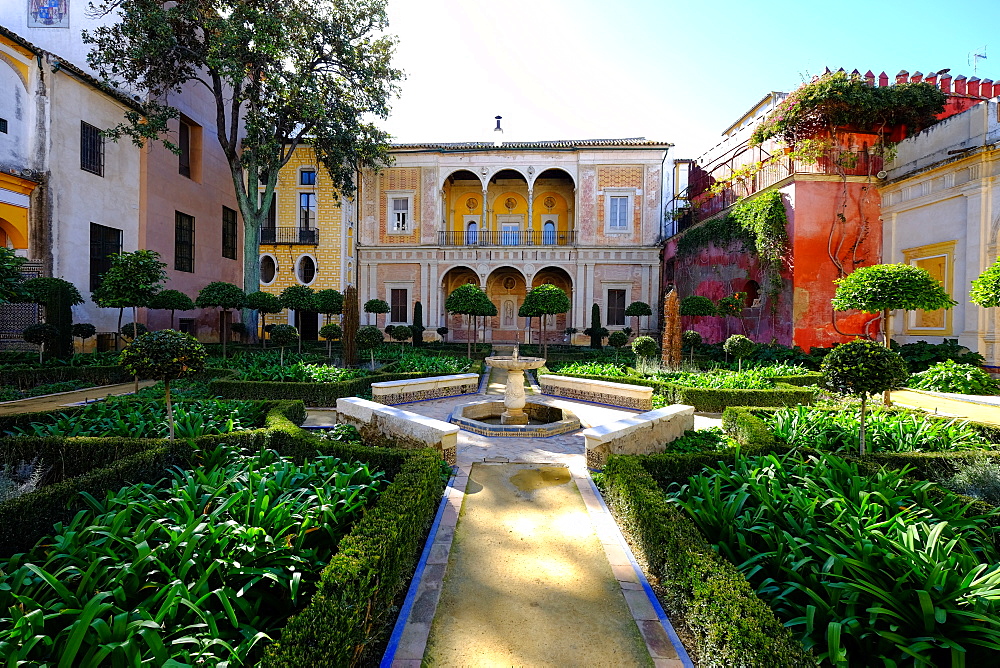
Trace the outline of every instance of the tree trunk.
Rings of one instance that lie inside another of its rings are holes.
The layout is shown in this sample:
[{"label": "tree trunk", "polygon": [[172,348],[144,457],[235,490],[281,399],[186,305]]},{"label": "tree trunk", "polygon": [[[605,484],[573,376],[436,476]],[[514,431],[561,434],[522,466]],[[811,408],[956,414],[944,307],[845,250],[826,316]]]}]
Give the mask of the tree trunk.
[{"label": "tree trunk", "polygon": [[860,455],[865,456],[866,446],[865,420],[866,414],[866,405],[867,395],[862,393],[861,400],[860,427]]},{"label": "tree trunk", "polygon": [[[889,310],[883,310],[883,320],[882,324],[883,330],[883,344],[887,349],[891,349],[891,315]],[[892,405],[890,394],[890,390],[885,390],[883,393],[883,405],[887,407]]]},{"label": "tree trunk", "polygon": [[174,320],[175,310],[171,308],[170,328],[171,330],[175,329],[174,324]]},{"label": "tree trunk", "polygon": [[117,330],[115,336],[115,343],[116,351],[121,350],[121,343],[120,341],[122,325],[123,313],[123,307],[120,307],[119,310],[118,323]]},{"label": "tree trunk", "polygon": [[546,333],[545,316],[544,314],[539,317],[540,323],[540,337],[542,342],[543,352],[543,357],[547,358],[547,344]]},{"label": "tree trunk", "polygon": [[266,349],[266,344],[267,338],[266,331],[266,314],[261,310],[260,316],[261,322],[261,326],[260,333],[262,349]]},{"label": "tree trunk", "polygon": [[468,319],[467,336],[467,358],[471,359],[471,351],[472,329],[472,324],[473,316],[467,315]]},{"label": "tree trunk", "polygon": [[[302,353],[302,335],[301,328],[298,333],[299,334],[297,344],[298,354],[301,355]],[[300,317],[300,324],[302,320]]]},{"label": "tree trunk", "polygon": [[283,358],[284,350],[284,346],[280,346],[280,365],[284,367]]},{"label": "tree trunk", "polygon": [[168,421],[169,437],[170,440],[174,440],[174,436],[175,434],[170,391],[170,379],[164,379],[165,387],[165,398]]},{"label": "tree trunk", "polygon": [[228,309],[223,309],[222,313],[223,315],[222,322],[220,327],[222,339],[223,357],[225,360],[227,357],[227,346],[228,332],[227,321]]}]

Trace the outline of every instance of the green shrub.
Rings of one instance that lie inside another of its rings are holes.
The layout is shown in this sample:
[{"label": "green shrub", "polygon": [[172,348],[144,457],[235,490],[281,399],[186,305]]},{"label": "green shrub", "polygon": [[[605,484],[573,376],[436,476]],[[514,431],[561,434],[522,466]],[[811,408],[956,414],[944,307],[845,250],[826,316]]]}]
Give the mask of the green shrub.
[{"label": "green shrub", "polygon": [[985,363],[985,357],[959,344],[957,339],[945,339],[939,344],[931,344],[925,341],[920,341],[899,345],[893,340],[892,349],[899,353],[906,363],[910,373],[918,373],[926,370],[936,363],[952,360],[957,363],[978,366]]},{"label": "green shrub", "polygon": [[606,500],[616,519],[634,539],[634,547],[658,582],[661,601],[671,618],[689,630],[701,658],[700,665],[716,667],[741,666],[767,666],[795,668],[815,665],[815,661],[791,635],[767,604],[760,600],[747,581],[733,565],[718,555],[698,529],[682,511],[670,504],[650,474],[644,470],[638,457],[611,455],[604,470]]},{"label": "green shrub", "polygon": [[439,375],[447,375],[464,373],[468,372],[473,365],[471,360],[464,358],[445,356],[429,357],[422,354],[406,351],[394,368],[401,373],[421,373]]},{"label": "green shrub", "polygon": [[979,665],[1000,648],[1000,601],[994,591],[1000,584],[1000,555],[994,542],[1000,534],[987,517],[967,516],[965,502],[954,494],[941,494],[933,483],[909,481],[906,471],[861,472],[859,465],[831,456],[802,458],[793,453],[780,458],[773,456],[737,458],[733,464],[711,468],[672,493],[707,538],[730,562],[734,563],[818,658],[833,664],[880,663],[900,665],[916,659],[929,665]]},{"label": "green shrub", "polygon": [[679,315],[684,316],[701,317],[718,315],[716,307],[714,303],[710,298],[698,295],[692,295],[682,299],[679,308]]},{"label": "green shrub", "polygon": [[277,400],[301,400],[308,406],[335,406],[337,399],[344,397],[360,396],[369,391],[372,383],[425,377],[439,374],[435,372],[430,374],[422,372],[408,373],[383,372],[338,382],[326,383],[300,382],[253,382],[238,380],[221,379],[212,381],[209,385],[210,391],[213,395],[228,399]]},{"label": "green shrub", "polygon": [[756,345],[752,340],[742,335],[737,334],[729,337],[723,345],[724,351],[738,359],[738,370],[742,371],[742,360],[753,352]]},{"label": "green shrub", "polygon": [[942,485],[955,492],[981,500],[993,506],[1000,507],[1000,460],[995,456],[978,456],[974,459],[957,463],[955,473],[942,481]]},{"label": "green shrub", "polygon": [[993,395],[1000,392],[1000,386],[989,374],[976,366],[955,363],[952,359],[935,364],[926,370],[912,375],[908,383],[909,388],[951,393],[978,395]]}]

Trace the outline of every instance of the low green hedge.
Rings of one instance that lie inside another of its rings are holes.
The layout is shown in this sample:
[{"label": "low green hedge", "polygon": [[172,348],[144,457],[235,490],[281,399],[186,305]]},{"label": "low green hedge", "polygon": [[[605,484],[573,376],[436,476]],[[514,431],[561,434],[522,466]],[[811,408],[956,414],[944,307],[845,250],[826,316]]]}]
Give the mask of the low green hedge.
[{"label": "low green hedge", "polygon": [[3,384],[16,386],[23,391],[39,385],[74,380],[100,385],[118,384],[130,381],[134,378],[120,366],[65,366],[7,370],[3,371]]},{"label": "low green hedge", "polygon": [[[693,406],[697,412],[721,413],[729,406],[754,406],[771,407],[792,406],[802,404],[811,404],[815,397],[815,390],[796,386],[782,382],[775,382],[775,389],[724,389],[693,387],[633,376],[605,376],[562,373],[539,369],[540,373],[650,387],[654,388],[654,393],[662,395],[671,403]],[[813,376],[792,377],[802,379],[802,385],[815,384]]]},{"label": "low green hedge", "polygon": [[797,375],[785,376],[775,376],[770,379],[774,384],[786,384],[801,387],[814,386],[819,385],[824,375],[818,373],[806,373]]},{"label": "low green hedge", "polygon": [[441,374],[419,372],[407,373],[396,373],[390,372],[334,383],[257,382],[223,379],[212,381],[209,385],[211,393],[226,399],[245,399],[254,400],[267,399],[300,400],[307,406],[335,406],[337,399],[345,397],[355,397],[371,390],[372,383],[430,377]]},{"label": "low green hedge", "polygon": [[604,470],[605,497],[618,522],[631,534],[635,546],[662,587],[661,599],[672,619],[681,622],[694,636],[702,666],[764,666],[785,667],[816,666],[815,660],[789,632],[767,604],[758,597],[751,586],[733,565],[717,554],[698,529],[681,511],[668,503],[656,481],[643,467],[638,456],[611,455]]}]

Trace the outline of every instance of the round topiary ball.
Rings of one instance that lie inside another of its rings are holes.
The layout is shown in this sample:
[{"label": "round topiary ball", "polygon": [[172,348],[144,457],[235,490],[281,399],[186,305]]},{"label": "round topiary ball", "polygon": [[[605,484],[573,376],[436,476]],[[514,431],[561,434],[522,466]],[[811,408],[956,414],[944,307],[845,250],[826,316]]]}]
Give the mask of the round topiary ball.
[{"label": "round topiary ball", "polygon": [[120,364],[130,373],[136,376],[166,381],[184,377],[203,371],[207,353],[204,347],[191,335],[173,330],[165,329],[141,334],[122,351],[119,357]]},{"label": "round topiary ball", "polygon": [[287,324],[277,324],[270,330],[270,338],[273,344],[283,347],[295,344],[299,337],[298,331],[294,326]]},{"label": "round topiary ball", "polygon": [[751,354],[756,347],[755,343],[745,336],[736,334],[729,337],[723,344],[723,348],[727,353],[732,355],[738,359],[742,359]]},{"label": "round topiary ball", "polygon": [[148,332],[148,328],[142,323],[127,323],[121,327],[121,334],[127,338],[134,340],[135,339],[143,334]]},{"label": "round topiary ball", "polygon": [[410,339],[413,333],[411,327],[404,325],[399,325],[394,328],[390,335],[396,340],[402,342]]},{"label": "round topiary ball", "polygon": [[55,341],[59,334],[58,329],[53,325],[46,323],[37,323],[27,326],[22,332],[22,337],[26,342],[38,345],[45,345]]},{"label": "round topiary ball", "polygon": [[622,331],[615,331],[610,334],[608,338],[609,345],[616,348],[621,348],[628,344],[628,336]]},{"label": "round topiary ball", "polygon": [[96,335],[96,327],[90,323],[74,323],[71,328],[71,333],[73,337],[77,337],[82,339],[86,339]]},{"label": "round topiary ball", "polygon": [[900,387],[904,385],[909,376],[907,366],[899,354],[873,341],[862,339],[858,339],[835,347],[824,359],[820,370],[824,377],[824,386],[838,393],[864,397]]},{"label": "round topiary ball", "polygon": [[646,359],[655,358],[659,353],[659,347],[656,341],[652,337],[646,336],[639,336],[632,343],[632,350],[638,357]]},{"label": "round topiary ball", "polygon": [[694,317],[711,316],[717,315],[717,310],[713,301],[707,297],[696,295],[684,298],[681,302],[679,308],[679,314],[682,316],[690,316]]},{"label": "round topiary ball", "polygon": [[692,348],[701,344],[703,340],[701,335],[697,331],[691,330],[687,330],[682,333],[682,341],[683,345]]},{"label": "round topiary ball", "polygon": [[325,339],[330,340],[337,340],[341,339],[343,332],[341,326],[335,323],[330,323],[323,326],[319,331],[319,335]]}]

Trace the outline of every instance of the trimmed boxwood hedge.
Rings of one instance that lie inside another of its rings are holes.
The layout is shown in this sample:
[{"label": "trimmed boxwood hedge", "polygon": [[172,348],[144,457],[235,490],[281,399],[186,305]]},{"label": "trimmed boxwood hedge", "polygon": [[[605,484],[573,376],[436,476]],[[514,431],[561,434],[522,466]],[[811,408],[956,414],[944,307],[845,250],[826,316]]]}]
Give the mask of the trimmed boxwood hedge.
[{"label": "trimmed boxwood hedge", "polygon": [[[398,612],[396,603],[408,585],[443,492],[442,463],[438,454],[430,450],[401,450],[322,440],[298,427],[306,416],[302,401],[263,401],[267,414],[262,428],[196,439],[198,449],[223,441],[254,448],[267,447],[300,462],[319,453],[368,464],[372,469],[384,471],[390,484],[343,540],[322,574],[313,600],[283,629],[280,641],[269,648],[264,666],[367,665],[377,663]],[[160,439],[81,438],[65,439],[0,438],[0,461],[11,461],[44,453],[51,457],[65,456],[66,479],[0,505],[0,554],[11,554],[29,549],[61,519],[68,519],[79,507],[80,491],[98,497],[128,484],[159,481],[170,466],[191,466],[197,463],[190,443]]]},{"label": "trimmed boxwood hedge", "polygon": [[[651,387],[655,393],[663,395],[670,403],[693,406],[697,412],[722,413],[728,406],[752,406],[775,407],[811,404],[815,397],[815,390],[797,386],[783,382],[774,382],[775,389],[723,389],[692,387],[669,382],[633,376],[621,377],[562,373],[539,369],[539,373]],[[798,377],[782,377],[782,381],[789,378],[800,379],[799,385],[814,385],[816,378],[811,374]]]},{"label": "trimmed boxwood hedge", "polygon": [[815,666],[816,662],[783,625],[768,605],[758,597],[751,586],[733,565],[717,554],[694,523],[680,510],[668,503],[656,481],[635,456],[611,455],[604,470],[605,498],[616,519],[629,533],[651,572],[663,587],[662,601],[672,618],[682,622],[694,636],[702,666],[776,666],[786,667]]}]

